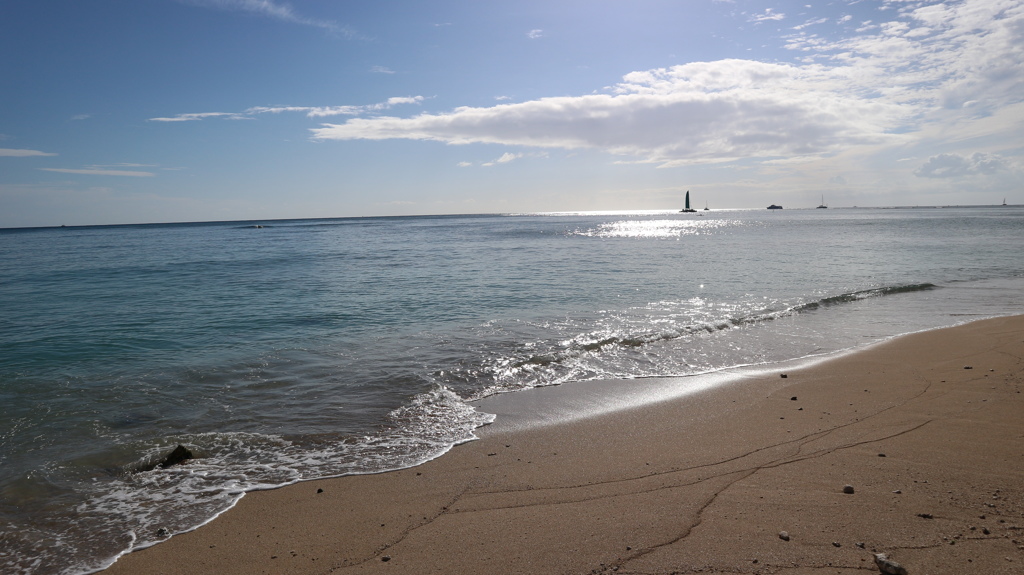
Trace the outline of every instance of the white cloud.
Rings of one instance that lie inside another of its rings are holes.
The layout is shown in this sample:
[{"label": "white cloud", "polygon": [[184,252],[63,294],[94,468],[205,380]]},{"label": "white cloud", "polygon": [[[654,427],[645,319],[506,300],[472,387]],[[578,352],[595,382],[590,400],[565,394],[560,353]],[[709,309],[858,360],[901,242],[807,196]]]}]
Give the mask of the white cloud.
[{"label": "white cloud", "polygon": [[120,170],[107,169],[100,167],[87,167],[89,168],[77,169],[49,168],[39,168],[40,170],[61,173],[84,175],[111,176],[138,177],[151,177],[156,175],[152,172]]},{"label": "white cloud", "polygon": [[859,84],[865,87],[875,84],[882,96],[903,99],[916,98],[921,105],[938,105],[948,108],[960,108],[973,100],[976,114],[983,114],[1008,102],[1019,101],[1024,93],[1024,5],[1018,0],[968,0],[927,5],[889,0],[889,5],[900,6],[898,20],[880,24],[875,35],[862,35],[827,43],[805,36],[794,37],[791,47],[808,47],[828,56],[836,63],[860,75]]},{"label": "white cloud", "polygon": [[395,106],[407,104],[420,104],[425,98],[421,96],[410,96],[406,97],[393,97],[383,102],[368,105],[330,106],[311,107],[307,106],[291,106],[253,107],[241,112],[235,112],[227,113],[219,112],[178,114],[172,117],[164,117],[150,118],[149,121],[170,122],[196,121],[211,118],[218,118],[234,120],[247,119],[252,119],[261,114],[302,113],[311,118],[348,115],[353,116],[390,109]]},{"label": "white cloud", "polygon": [[803,156],[827,153],[845,145],[875,143],[892,139],[885,128],[900,122],[907,113],[897,106],[849,95],[844,79],[821,67],[804,69],[793,66],[740,60],[724,60],[628,74],[611,94],[550,98],[486,108],[459,108],[448,114],[424,114],[407,119],[388,117],[358,119],[313,130],[315,139],[328,140],[404,138],[441,141],[453,144],[484,143],[570,149],[592,148],[666,164],[733,160],[746,157]]},{"label": "white cloud", "polygon": [[768,7],[763,14],[755,14],[750,17],[749,21],[756,22],[775,21],[779,21],[785,18],[785,13],[773,13],[772,9]]},{"label": "white cloud", "polygon": [[948,178],[979,175],[990,175],[1009,168],[1009,162],[997,155],[977,152],[969,156],[949,153],[937,155],[929,158],[927,162],[915,170],[914,174],[920,177],[935,178]]},{"label": "white cloud", "polygon": [[24,149],[18,149],[0,148],[0,157],[28,157],[51,156],[55,156],[58,154],[44,152],[36,150]]},{"label": "white cloud", "polygon": [[374,66],[370,69],[372,73],[380,74],[384,74],[388,75],[395,74],[395,71],[383,66]]},{"label": "white cloud", "polygon": [[[935,132],[934,126],[960,126],[1024,100],[1024,4],[1017,0],[965,0],[933,5],[891,1],[886,6],[900,6],[891,19],[866,33],[835,41],[799,32],[789,38],[789,47],[811,55],[805,64],[770,63],[736,59],[694,63],[631,73],[604,94],[558,97],[402,117],[353,118],[342,124],[326,124],[312,131],[315,140],[394,139],[430,140],[452,144],[483,143],[541,148],[594,149],[666,165],[760,159],[825,157],[853,147],[912,142]],[[762,16],[782,17],[770,11]]]},{"label": "white cloud", "polygon": [[500,157],[490,162],[484,163],[483,166],[490,167],[499,164],[503,164],[511,162],[524,156],[524,154],[520,153],[514,153],[506,152]]},{"label": "white cloud", "polygon": [[539,29],[535,29],[531,30],[526,34],[528,38],[532,39],[536,39],[542,37],[543,34],[543,30]]},{"label": "white cloud", "polygon": [[358,36],[352,29],[339,25],[333,21],[310,18],[298,15],[289,4],[276,2],[272,0],[177,0],[182,3],[203,7],[225,10],[234,10],[253,13],[292,23],[322,28],[334,32],[339,32],[350,37]]},{"label": "white cloud", "polygon": [[799,30],[827,22],[829,20],[826,18],[819,18],[819,19],[808,21],[803,24],[798,25],[793,27],[794,30]]},{"label": "white cloud", "polygon": [[162,122],[174,122],[197,121],[209,118],[219,117],[229,119],[242,119],[245,114],[231,113],[220,113],[214,112],[212,113],[195,113],[181,114],[171,117],[160,117],[150,118],[149,121]]}]

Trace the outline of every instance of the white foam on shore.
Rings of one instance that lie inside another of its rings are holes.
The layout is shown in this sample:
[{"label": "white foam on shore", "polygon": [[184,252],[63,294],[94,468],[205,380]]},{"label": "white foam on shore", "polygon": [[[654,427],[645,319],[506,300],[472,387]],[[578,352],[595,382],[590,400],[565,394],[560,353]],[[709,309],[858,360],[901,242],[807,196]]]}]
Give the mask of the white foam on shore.
[{"label": "white foam on shore", "polygon": [[[684,376],[628,379],[608,379],[570,382],[555,386],[537,387],[511,393],[498,394],[471,402],[479,411],[495,415],[495,421],[485,429],[478,430],[478,435],[516,431],[551,425],[556,425],[697,395],[727,386],[742,385],[744,381],[808,367],[872,347],[893,338],[886,338],[867,345],[841,350],[826,354],[810,356],[766,364],[741,366],[710,372]],[[779,377],[779,388],[788,384],[787,380]]]}]

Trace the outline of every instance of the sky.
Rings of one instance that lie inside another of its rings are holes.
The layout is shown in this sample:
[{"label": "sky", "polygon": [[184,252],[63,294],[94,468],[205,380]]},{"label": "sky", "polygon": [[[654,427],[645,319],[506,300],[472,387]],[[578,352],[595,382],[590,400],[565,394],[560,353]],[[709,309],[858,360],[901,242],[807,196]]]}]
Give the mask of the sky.
[{"label": "sky", "polygon": [[727,208],[877,206],[1024,203],[1024,0],[846,0],[793,2],[777,0],[467,0],[346,2],[323,0],[3,0],[0,4],[0,227],[438,214],[678,209],[688,189],[695,207]]}]

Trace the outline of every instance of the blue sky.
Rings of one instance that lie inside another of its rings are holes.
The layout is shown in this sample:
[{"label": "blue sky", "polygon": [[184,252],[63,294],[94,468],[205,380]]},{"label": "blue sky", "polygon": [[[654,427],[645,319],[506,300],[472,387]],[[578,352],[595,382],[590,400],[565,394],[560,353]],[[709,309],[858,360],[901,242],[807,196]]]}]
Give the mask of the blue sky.
[{"label": "blue sky", "polygon": [[844,206],[1024,203],[1024,0],[841,0],[826,2],[727,0],[337,2],[325,0],[5,0],[0,13],[0,227],[384,215],[679,208],[686,189],[696,204],[715,208],[784,207]]}]

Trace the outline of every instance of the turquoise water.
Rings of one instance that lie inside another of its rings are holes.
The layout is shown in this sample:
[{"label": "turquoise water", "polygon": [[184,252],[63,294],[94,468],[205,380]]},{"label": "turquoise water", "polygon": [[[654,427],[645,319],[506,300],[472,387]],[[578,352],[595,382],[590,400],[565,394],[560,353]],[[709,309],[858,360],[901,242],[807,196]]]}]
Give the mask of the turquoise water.
[{"label": "turquoise water", "polygon": [[[120,553],[193,528],[227,508],[244,492],[320,477],[401,468],[436,457],[494,418],[466,403],[491,394],[571,381],[692,375],[835,352],[900,334],[984,317],[1024,313],[1024,209],[998,207],[959,209],[869,209],[712,211],[697,213],[539,214],[306,220],[0,230],[0,571],[18,573],[83,573],[104,567]],[[189,465],[138,472],[182,443],[198,457]]]}]

